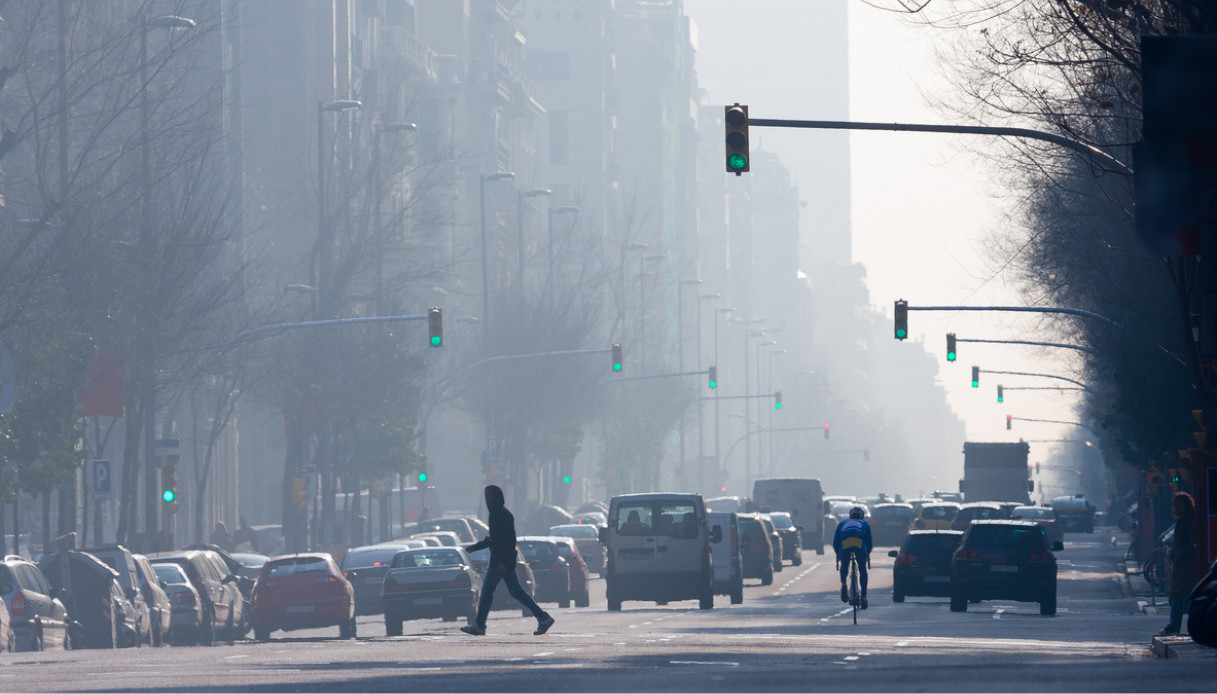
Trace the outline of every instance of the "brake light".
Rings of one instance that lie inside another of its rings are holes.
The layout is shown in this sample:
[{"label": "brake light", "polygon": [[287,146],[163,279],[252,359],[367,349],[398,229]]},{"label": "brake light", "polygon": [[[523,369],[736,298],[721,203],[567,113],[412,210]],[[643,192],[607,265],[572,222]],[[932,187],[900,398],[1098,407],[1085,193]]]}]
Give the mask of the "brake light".
[{"label": "brake light", "polygon": [[1049,552],[1045,552],[1041,553],[1037,552],[1031,552],[1029,559],[1031,561],[1043,561],[1045,562],[1053,560],[1053,555]]},{"label": "brake light", "polygon": [[19,591],[13,596],[10,608],[11,616],[16,617],[21,617],[25,616],[26,610],[26,601],[23,592]]},{"label": "brake light", "polygon": [[391,576],[387,576],[382,585],[382,592],[386,593],[391,592],[399,592],[405,590],[405,586],[394,581]]},{"label": "brake light", "polygon": [[904,565],[913,564],[917,562],[916,556],[909,553],[902,552],[897,557],[895,563],[897,565]]},{"label": "brake light", "polygon": [[456,580],[450,581],[443,584],[444,587],[457,587],[455,588],[468,587],[471,585],[468,575],[461,573]]}]

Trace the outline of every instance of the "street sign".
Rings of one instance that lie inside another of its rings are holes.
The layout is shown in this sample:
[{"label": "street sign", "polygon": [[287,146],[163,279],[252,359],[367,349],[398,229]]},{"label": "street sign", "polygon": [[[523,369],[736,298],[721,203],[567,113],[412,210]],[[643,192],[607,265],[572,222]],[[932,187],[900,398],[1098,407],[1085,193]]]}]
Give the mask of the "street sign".
[{"label": "street sign", "polygon": [[92,499],[99,500],[107,500],[112,498],[111,460],[93,460],[92,465],[93,491]]}]

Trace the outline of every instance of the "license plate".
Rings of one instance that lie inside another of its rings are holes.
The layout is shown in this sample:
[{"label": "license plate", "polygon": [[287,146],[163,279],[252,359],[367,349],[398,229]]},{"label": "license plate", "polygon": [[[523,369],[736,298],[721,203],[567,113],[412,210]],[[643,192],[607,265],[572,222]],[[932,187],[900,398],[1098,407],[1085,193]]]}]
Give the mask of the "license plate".
[{"label": "license plate", "polygon": [[932,583],[947,583],[951,580],[949,576],[923,576],[923,582]]},{"label": "license plate", "polygon": [[993,565],[989,567],[991,572],[1008,573],[1017,573],[1018,569],[1018,566],[1002,565]]},{"label": "license plate", "polygon": [[414,605],[435,605],[442,604],[442,598],[434,597],[429,597],[425,598],[418,598],[414,600]]},{"label": "license plate", "polygon": [[383,583],[383,579],[380,577],[367,577],[364,581],[366,585],[380,585]]},{"label": "license plate", "polygon": [[312,605],[297,605],[293,606],[288,606],[284,609],[286,613],[310,613],[314,611],[315,607]]}]

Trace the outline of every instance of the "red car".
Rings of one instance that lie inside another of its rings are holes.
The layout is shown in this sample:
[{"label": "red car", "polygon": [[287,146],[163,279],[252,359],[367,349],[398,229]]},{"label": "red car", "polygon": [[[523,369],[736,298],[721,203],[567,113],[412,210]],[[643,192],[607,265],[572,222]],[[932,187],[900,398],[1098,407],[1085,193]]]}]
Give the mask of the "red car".
[{"label": "red car", "polygon": [[338,626],[340,638],[348,639],[356,637],[356,627],[353,589],[329,553],[308,553],[274,557],[265,563],[253,588],[252,599],[254,632],[257,640],[267,640],[274,630],[294,630]]}]

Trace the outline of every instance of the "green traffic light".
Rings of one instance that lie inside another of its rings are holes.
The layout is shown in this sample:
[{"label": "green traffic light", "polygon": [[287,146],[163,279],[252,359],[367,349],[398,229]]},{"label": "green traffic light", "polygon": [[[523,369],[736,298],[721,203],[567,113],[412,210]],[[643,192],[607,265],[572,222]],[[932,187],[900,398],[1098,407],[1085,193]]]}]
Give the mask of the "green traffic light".
[{"label": "green traffic light", "polygon": [[622,367],[623,366],[619,363],[613,363],[612,367],[614,371],[620,371]]},{"label": "green traffic light", "polygon": [[729,155],[727,162],[728,166],[734,171],[742,171],[748,166],[747,158],[742,154],[737,153]]},{"label": "green traffic light", "polygon": [[435,335],[430,338],[431,345],[436,347],[441,346],[442,342],[442,337]]},{"label": "green traffic light", "polygon": [[780,402],[775,402],[775,406],[774,404],[775,409],[781,409],[782,407],[782,403]]},{"label": "green traffic light", "polygon": [[973,379],[971,387],[976,388],[978,388],[978,381],[974,380]]},{"label": "green traffic light", "polygon": [[572,480],[571,476],[567,475],[568,476],[564,476],[562,480],[564,484],[569,484],[573,481]]},{"label": "green traffic light", "polygon": [[710,381],[709,384],[709,388],[714,390],[717,386],[717,381]]},{"label": "green traffic light", "polygon": [[905,339],[907,336],[907,330],[903,329],[896,329],[896,337],[899,339]]},{"label": "green traffic light", "polygon": [[426,482],[428,478],[428,477],[427,473],[423,472],[419,472],[421,473],[418,473],[418,481],[421,482]]},{"label": "green traffic light", "polygon": [[956,353],[954,352],[948,352],[947,357],[948,361],[952,362],[956,361]]},{"label": "green traffic light", "polygon": [[177,500],[177,496],[176,492],[172,489],[166,489],[162,491],[161,498],[166,503],[171,503]]}]

